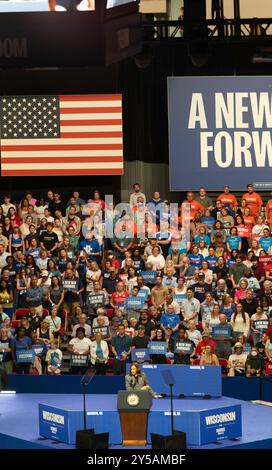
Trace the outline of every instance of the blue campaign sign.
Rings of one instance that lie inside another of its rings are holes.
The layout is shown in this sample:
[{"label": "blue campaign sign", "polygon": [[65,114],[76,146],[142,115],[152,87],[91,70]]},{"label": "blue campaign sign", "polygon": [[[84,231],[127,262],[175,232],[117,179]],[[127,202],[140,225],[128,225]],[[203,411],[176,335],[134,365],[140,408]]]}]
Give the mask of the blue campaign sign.
[{"label": "blue campaign sign", "polygon": [[140,289],[138,292],[137,296],[143,298],[145,302],[147,301],[148,297],[148,290],[146,289]]},{"label": "blue campaign sign", "polygon": [[125,305],[126,309],[142,309],[144,305],[145,301],[146,300],[142,297],[138,297],[130,296],[125,299]]},{"label": "blue campaign sign", "polygon": [[150,360],[150,356],[149,351],[148,349],[138,349],[134,348],[136,349],[132,349],[131,354],[131,360],[134,361],[148,361]]},{"label": "blue campaign sign", "polygon": [[210,77],[168,77],[168,110],[169,136],[170,190],[175,191],[198,190],[203,184],[211,190],[221,190],[226,182],[230,182],[231,190],[244,190],[249,182],[254,183],[257,189],[272,189],[272,176],[269,170],[272,166],[272,121],[271,92],[272,78],[268,76],[256,76]]},{"label": "blue campaign sign", "polygon": [[182,341],[176,341],[175,344],[175,351],[173,352],[177,353],[190,354],[193,352],[193,347],[191,343]]},{"label": "blue campaign sign", "polygon": [[212,327],[212,338],[216,339],[221,337],[224,338],[230,338],[231,334],[231,330],[229,325],[224,326],[220,325],[217,325]]},{"label": "blue campaign sign", "polygon": [[41,356],[42,354],[46,352],[46,348],[44,344],[37,344],[32,346],[32,350],[33,350],[35,355],[37,356]]},{"label": "blue campaign sign", "polygon": [[100,305],[104,306],[105,304],[105,296],[102,292],[101,294],[95,294],[97,295],[91,294],[89,294],[87,300],[88,306],[91,307],[98,305]]},{"label": "blue campaign sign", "polygon": [[166,354],[166,341],[150,341],[149,344],[149,350],[150,354]]},{"label": "blue campaign sign", "polygon": [[39,404],[39,434],[42,436],[68,443],[69,441],[69,433],[68,412],[62,409],[60,409],[50,406]]},{"label": "blue campaign sign", "polygon": [[155,271],[141,271],[140,270],[139,275],[143,277],[144,281],[144,282],[149,283],[155,283],[156,275],[157,277],[157,272]]},{"label": "blue campaign sign", "polygon": [[174,300],[181,306],[186,298],[187,298],[187,295],[185,294],[174,294],[173,296],[173,300]]},{"label": "blue campaign sign", "polygon": [[253,321],[253,325],[254,329],[258,330],[262,333],[265,333],[269,326],[269,321],[268,319],[266,320],[257,320]]},{"label": "blue campaign sign", "polygon": [[33,350],[31,349],[17,349],[16,352],[16,359],[18,363],[32,363],[34,360],[35,354]]},{"label": "blue campaign sign", "polygon": [[241,437],[242,433],[241,405],[227,406],[229,407],[215,409],[205,410],[200,412],[200,445],[206,444],[210,442],[214,442],[226,439],[232,439]]}]

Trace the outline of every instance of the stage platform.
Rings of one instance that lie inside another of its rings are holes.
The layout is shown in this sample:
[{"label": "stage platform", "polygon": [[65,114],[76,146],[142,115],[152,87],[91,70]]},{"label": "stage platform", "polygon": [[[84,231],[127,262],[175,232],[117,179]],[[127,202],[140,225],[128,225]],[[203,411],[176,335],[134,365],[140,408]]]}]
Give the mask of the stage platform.
[{"label": "stage platform", "polygon": [[[0,395],[0,448],[57,449],[72,449],[76,447],[72,444],[65,444],[56,439],[40,437],[39,432],[39,404],[64,410],[78,413],[82,406],[82,397],[77,395],[27,394],[18,394],[14,395]],[[242,413],[242,437],[237,440],[225,440],[200,446],[188,444],[188,447],[194,449],[202,449],[251,448],[272,448],[272,408],[226,397],[215,399],[205,400],[196,398],[174,400],[175,420],[175,428],[180,429],[179,423],[184,422],[186,413],[209,411],[209,415],[214,415],[217,409],[232,407],[241,407]],[[111,431],[114,425],[114,439],[111,439],[111,448],[121,448],[121,433],[118,413],[116,409],[117,395],[87,395],[88,427],[95,427],[97,432],[105,430],[105,422]],[[149,418],[149,433],[155,424],[157,433],[168,434],[170,430],[170,417],[168,412],[170,403],[168,399],[153,400],[153,404]],[[163,414],[163,419],[159,417]]]}]

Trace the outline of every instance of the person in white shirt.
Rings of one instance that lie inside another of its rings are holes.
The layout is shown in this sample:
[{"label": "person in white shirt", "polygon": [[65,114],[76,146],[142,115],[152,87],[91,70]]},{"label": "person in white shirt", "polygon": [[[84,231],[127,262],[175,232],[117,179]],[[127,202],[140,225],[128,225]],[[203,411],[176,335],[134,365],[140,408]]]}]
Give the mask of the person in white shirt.
[{"label": "person in white shirt", "polygon": [[6,260],[9,255],[10,257],[10,253],[6,252],[5,249],[4,244],[1,244],[0,242],[0,269],[2,269],[6,264]]},{"label": "person in white shirt", "polygon": [[54,375],[58,375],[61,373],[60,368],[62,361],[63,355],[61,350],[59,349],[58,344],[58,340],[56,339],[51,342],[51,349],[48,350],[46,356],[45,360],[47,363],[47,369],[48,373]]},{"label": "person in white shirt", "polygon": [[198,318],[200,310],[200,304],[199,300],[194,298],[194,292],[193,288],[188,288],[186,293],[187,297],[184,301],[181,308],[181,312],[183,316],[184,320],[183,322],[186,327],[188,325],[189,320],[195,320],[194,321],[197,326],[198,322]]},{"label": "person in white shirt", "polygon": [[79,328],[83,328],[86,337],[89,338],[91,337],[91,329],[90,325],[87,324],[87,317],[86,315],[82,313],[79,318],[79,323],[75,325],[74,324],[73,330],[71,335],[73,339],[74,338],[77,336],[77,332]]},{"label": "person in white shirt", "polygon": [[195,346],[202,340],[202,336],[199,330],[196,329],[196,326],[194,321],[192,320],[188,322],[188,328],[187,332],[188,338],[189,339],[194,342]]},{"label": "person in white shirt", "polygon": [[104,320],[104,324],[105,326],[109,326],[109,320],[107,316],[106,317],[104,308],[100,307],[99,309],[98,307],[96,314],[97,312],[97,317],[93,319],[92,327],[95,328],[98,326],[98,320],[97,322],[98,317],[102,317]]},{"label": "person in white shirt", "polygon": [[228,365],[229,371],[228,376],[240,376],[245,375],[245,367],[247,356],[247,354],[243,352],[243,346],[241,343],[237,342],[234,346],[234,353],[230,355],[228,361]]},{"label": "person in white shirt", "polygon": [[69,342],[68,347],[68,352],[73,356],[83,356],[83,360],[85,355],[86,357],[86,363],[83,365],[76,365],[72,366],[72,371],[75,373],[83,374],[85,373],[88,366],[88,358],[90,354],[91,343],[90,339],[85,337],[85,332],[84,328],[80,327],[77,330],[76,334],[76,338],[74,338]]},{"label": "person in white shirt", "polygon": [[155,246],[152,251],[152,255],[148,256],[147,261],[147,263],[152,265],[153,270],[162,271],[164,268],[165,264],[165,260],[163,256],[163,255],[160,254],[160,249],[156,246]]},{"label": "person in white shirt", "polygon": [[143,203],[145,206],[146,202],[146,198],[145,194],[140,191],[141,188],[139,184],[137,183],[136,182],[133,186],[133,188],[134,192],[130,195],[130,199],[129,202],[132,207],[136,206],[137,205],[137,201],[138,197],[142,197],[143,199]]},{"label": "person in white shirt", "polygon": [[11,200],[10,195],[6,194],[5,196],[4,194],[4,202],[1,206],[3,210],[3,215],[6,216],[8,215],[8,212],[11,207],[15,209],[16,211],[16,206],[10,202]]},{"label": "person in white shirt", "polygon": [[90,351],[90,356],[91,362],[93,365],[98,375],[105,375],[109,356],[109,350],[108,345],[106,341],[102,340],[102,336],[100,332],[96,332],[95,336],[95,340],[91,342]]}]

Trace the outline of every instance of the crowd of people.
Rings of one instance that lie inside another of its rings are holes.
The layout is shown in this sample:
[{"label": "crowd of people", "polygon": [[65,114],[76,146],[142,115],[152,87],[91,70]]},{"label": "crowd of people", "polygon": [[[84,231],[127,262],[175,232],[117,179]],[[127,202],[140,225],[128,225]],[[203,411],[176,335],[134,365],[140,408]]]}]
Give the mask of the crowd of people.
[{"label": "crowd of people", "polygon": [[[197,195],[190,191],[177,212],[171,209],[171,202],[163,199],[157,190],[149,202],[139,184],[135,182],[128,203],[132,217],[124,209],[120,210],[113,204],[109,207],[97,189],[90,199],[84,200],[77,191],[65,202],[57,190],[48,190],[45,197],[38,199],[29,191],[21,201],[16,201],[8,194],[3,195],[0,211],[0,370],[10,373],[62,374],[65,357],[69,359],[69,371],[78,374],[93,366],[98,374],[126,374],[126,363],[131,361],[174,364],[222,365],[225,373],[231,376],[258,376],[271,373],[272,362],[272,199],[265,204],[251,183],[239,202],[227,185],[217,198],[210,197],[203,186]],[[183,207],[187,208],[187,220],[182,219]],[[185,226],[189,227],[189,238],[185,234]],[[110,222],[114,231],[109,237]]]}]

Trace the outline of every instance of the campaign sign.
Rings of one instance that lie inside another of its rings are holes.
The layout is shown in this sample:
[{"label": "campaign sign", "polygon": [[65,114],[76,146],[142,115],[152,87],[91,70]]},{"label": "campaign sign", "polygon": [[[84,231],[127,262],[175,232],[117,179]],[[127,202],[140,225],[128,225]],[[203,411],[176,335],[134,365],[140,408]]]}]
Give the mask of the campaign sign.
[{"label": "campaign sign", "polygon": [[219,325],[215,325],[217,326],[212,326],[212,338],[216,339],[222,337],[228,339],[226,338],[230,338],[231,334],[231,331],[230,326],[226,325],[227,326]]},{"label": "campaign sign", "polygon": [[184,342],[180,341],[176,341],[175,344],[175,348],[174,352],[176,353],[191,354],[193,351],[193,347],[191,343]]},{"label": "campaign sign", "polygon": [[267,320],[255,320],[254,319],[253,324],[254,329],[258,330],[262,333],[265,333],[269,326],[269,321]]},{"label": "campaign sign", "polygon": [[125,299],[125,305],[126,309],[137,309],[135,310],[141,309],[143,308],[145,301],[143,297],[138,297],[130,296]]},{"label": "campaign sign", "polygon": [[149,353],[152,354],[166,354],[166,341],[150,341],[149,346]]},{"label": "campaign sign", "polygon": [[88,356],[80,355],[76,355],[72,354],[71,357],[70,362],[71,366],[74,366],[83,367],[88,365]]},{"label": "campaign sign", "polygon": [[69,432],[68,413],[66,410],[60,409],[50,406],[39,404],[39,434],[45,437],[63,442],[69,443]]},{"label": "campaign sign", "polygon": [[175,300],[181,307],[184,301],[187,297],[187,295],[185,294],[174,294],[173,298],[174,302]]},{"label": "campaign sign", "polygon": [[146,289],[140,289],[138,292],[137,296],[143,298],[144,301],[146,302],[148,298],[148,290]]},{"label": "campaign sign", "polygon": [[18,363],[31,363],[34,361],[35,357],[34,351],[31,349],[17,349],[16,354],[16,359]]},{"label": "campaign sign", "polygon": [[144,282],[149,283],[155,283],[156,275],[157,277],[157,272],[155,271],[140,271],[139,274],[139,276],[142,276],[144,280]]},{"label": "campaign sign", "polygon": [[227,407],[200,411],[200,440],[199,445],[203,445],[211,442],[222,441],[220,440],[239,438],[242,434],[241,405],[234,405]]},{"label": "campaign sign", "polygon": [[93,307],[97,305],[105,305],[105,296],[102,292],[101,294],[89,294],[87,300],[88,305],[89,307]]},{"label": "campaign sign", "polygon": [[32,346],[32,350],[33,350],[35,355],[37,356],[41,356],[42,354],[46,352],[46,348],[44,344],[37,344]]},{"label": "campaign sign", "polygon": [[138,361],[142,361],[142,362],[151,360],[150,359],[149,349],[138,349],[134,348],[131,352],[131,360],[136,362]]},{"label": "campaign sign", "polygon": [[63,287],[64,290],[76,292],[78,289],[78,280],[76,279],[64,279],[62,283]]},{"label": "campaign sign", "polygon": [[232,190],[245,190],[248,181],[254,183],[256,189],[271,189],[272,183],[271,169],[272,165],[272,133],[271,86],[272,80],[270,76],[196,77],[168,77],[168,112],[169,134],[170,182],[170,191],[180,191],[197,190],[204,184],[211,190],[221,191],[226,181],[231,181]]}]

